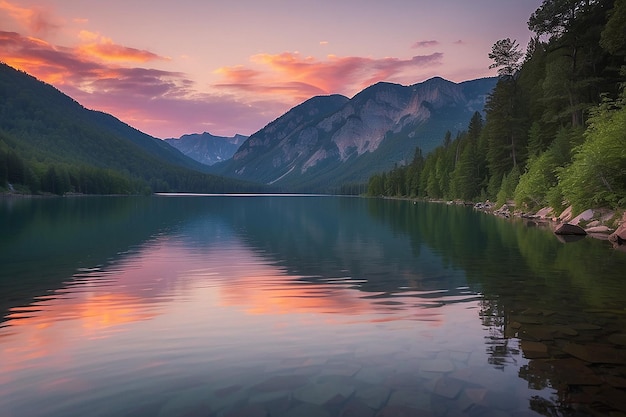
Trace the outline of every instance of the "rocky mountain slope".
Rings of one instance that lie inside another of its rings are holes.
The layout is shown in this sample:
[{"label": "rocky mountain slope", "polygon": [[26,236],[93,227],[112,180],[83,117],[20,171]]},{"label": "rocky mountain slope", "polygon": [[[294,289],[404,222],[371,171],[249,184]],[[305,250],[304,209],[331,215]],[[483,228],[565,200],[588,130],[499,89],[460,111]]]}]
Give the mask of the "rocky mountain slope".
[{"label": "rocky mountain slope", "polygon": [[165,139],[165,142],[177,149],[187,156],[205,165],[212,165],[216,163],[230,159],[238,149],[239,147],[248,137],[241,135],[237,135],[230,137],[216,136],[204,131],[202,134],[192,134],[184,135],[179,138],[171,138]]},{"label": "rocky mountain slope", "polygon": [[248,138],[230,160],[215,166],[217,173],[243,179],[251,179],[278,186],[290,191],[331,191],[346,183],[366,181],[373,173],[392,168],[394,164],[410,161],[417,146],[426,153],[442,142],[446,131],[456,132],[465,128],[474,112],[483,110],[486,97],[497,83],[495,78],[480,79],[457,84],[438,77],[410,86],[381,82],[367,88],[350,99],[340,95],[314,97],[291,110]]}]

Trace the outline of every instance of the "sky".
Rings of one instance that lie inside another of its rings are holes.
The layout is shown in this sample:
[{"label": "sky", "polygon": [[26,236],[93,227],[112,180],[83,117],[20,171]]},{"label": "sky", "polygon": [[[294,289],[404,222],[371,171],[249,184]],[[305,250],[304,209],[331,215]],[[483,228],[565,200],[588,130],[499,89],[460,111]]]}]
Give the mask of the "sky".
[{"label": "sky", "polygon": [[300,103],[316,95],[342,94],[350,98],[368,86],[380,81],[411,85],[438,76],[457,82],[496,75],[488,55],[497,39],[512,38],[525,48],[531,36],[526,23],[529,17],[541,4],[541,0],[177,0],[0,0],[0,61],[53,85],[88,108],[109,113],[136,128],[158,138],[178,137],[185,134],[208,132],[217,135],[252,134]]}]

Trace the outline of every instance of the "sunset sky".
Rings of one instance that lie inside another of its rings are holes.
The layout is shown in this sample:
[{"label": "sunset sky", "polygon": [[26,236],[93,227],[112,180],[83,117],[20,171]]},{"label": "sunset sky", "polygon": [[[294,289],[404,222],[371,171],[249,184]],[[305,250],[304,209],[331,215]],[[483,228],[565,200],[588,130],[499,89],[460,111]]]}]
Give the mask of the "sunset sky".
[{"label": "sunset sky", "polygon": [[505,37],[516,39],[524,48],[530,38],[526,23],[531,13],[539,7],[541,0],[385,0],[176,0],[0,0],[0,60],[53,85],[88,108],[104,111],[153,136],[163,138],[207,131],[217,135],[252,134],[294,106],[313,96],[337,93],[350,97],[379,80],[411,85],[438,75],[456,82],[494,75],[488,55],[494,42]]}]

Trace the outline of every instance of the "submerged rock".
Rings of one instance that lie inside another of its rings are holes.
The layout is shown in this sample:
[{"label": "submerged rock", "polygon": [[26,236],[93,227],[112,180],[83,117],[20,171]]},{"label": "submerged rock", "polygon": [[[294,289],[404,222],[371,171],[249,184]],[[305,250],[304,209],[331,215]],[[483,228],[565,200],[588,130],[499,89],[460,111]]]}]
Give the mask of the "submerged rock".
[{"label": "submerged rock", "polygon": [[554,232],[555,234],[560,235],[574,235],[583,236],[587,234],[587,233],[584,229],[579,226],[572,224],[568,223],[564,223],[560,225],[559,225]]}]

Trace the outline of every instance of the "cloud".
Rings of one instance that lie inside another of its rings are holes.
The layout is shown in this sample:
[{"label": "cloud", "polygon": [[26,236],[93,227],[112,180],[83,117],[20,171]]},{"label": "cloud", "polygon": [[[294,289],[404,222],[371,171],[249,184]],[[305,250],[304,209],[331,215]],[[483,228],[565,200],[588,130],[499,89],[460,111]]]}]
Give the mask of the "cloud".
[{"label": "cloud", "polygon": [[418,41],[414,43],[411,47],[411,49],[426,48],[440,45],[439,41],[433,40],[426,40],[424,41]]},{"label": "cloud", "polygon": [[7,0],[0,0],[0,10],[6,13],[11,18],[20,25],[35,34],[47,33],[52,31],[58,29],[61,25],[52,15],[48,10],[40,7],[33,7],[29,8],[21,7],[12,3]]},{"label": "cloud", "polygon": [[454,42],[452,42],[456,45],[464,45],[468,44],[464,41],[460,39],[458,40]]},{"label": "cloud", "polygon": [[[214,134],[228,136],[236,133],[251,134],[295,105],[313,96],[338,93],[351,96],[373,83],[384,81],[412,84],[428,69],[441,65],[443,54],[438,52],[406,58],[380,58],[330,55],[322,59],[293,52],[254,55],[246,65],[222,67],[213,72],[219,77],[209,87],[210,91],[200,91],[198,85],[184,73],[142,67],[147,65],[172,60],[152,52],[118,44],[111,39],[91,31],[83,30],[77,33],[77,44],[72,46],[57,45],[46,41],[44,36],[29,36],[16,32],[0,31],[0,60],[53,85],[85,106],[112,114],[138,129],[157,137],[177,137],[186,133],[208,131]],[[16,8],[5,0],[0,0],[0,7],[12,6],[15,16],[27,9]]]},{"label": "cloud", "polygon": [[251,63],[261,69],[254,69],[241,66],[219,68],[217,72],[225,78],[225,82],[217,84],[218,87],[264,94],[275,94],[279,92],[291,94],[294,99],[301,100],[315,94],[329,94],[333,93],[352,94],[376,82],[406,79],[414,83],[416,70],[440,64],[443,54],[437,53],[415,56],[410,59],[357,57],[352,56],[342,57],[330,55],[324,60],[318,60],[313,57],[303,57],[298,53],[285,52],[278,54],[258,54],[251,57]]},{"label": "cloud", "polygon": [[143,63],[156,60],[169,60],[168,58],[160,56],[149,51],[123,46],[115,43],[110,39],[88,31],[81,31],[79,37],[88,43],[86,43],[77,48],[77,53],[106,61],[115,61],[138,62]]},{"label": "cloud", "polygon": [[[71,48],[54,45],[37,38],[23,36],[15,32],[6,32],[0,31],[0,54],[6,63],[34,75],[43,81],[62,85],[67,83],[80,86],[88,91],[99,86],[98,83],[104,83],[109,90],[115,88],[124,90],[129,94],[135,94],[140,93],[144,96],[151,96],[168,92],[177,91],[181,95],[189,85],[190,81],[185,79],[183,74],[174,72],[117,66],[93,60],[93,54],[85,53],[81,47]],[[131,55],[136,51],[131,48],[124,48],[131,50]]]}]

